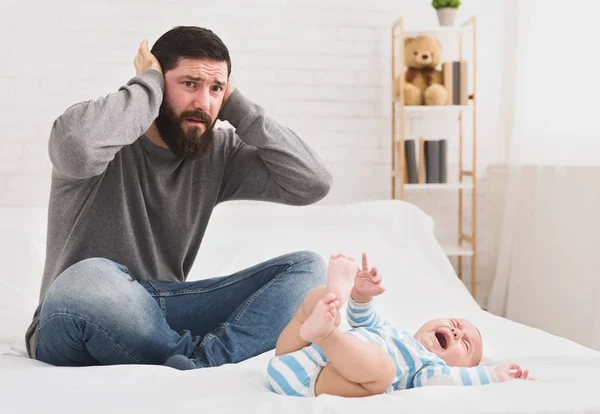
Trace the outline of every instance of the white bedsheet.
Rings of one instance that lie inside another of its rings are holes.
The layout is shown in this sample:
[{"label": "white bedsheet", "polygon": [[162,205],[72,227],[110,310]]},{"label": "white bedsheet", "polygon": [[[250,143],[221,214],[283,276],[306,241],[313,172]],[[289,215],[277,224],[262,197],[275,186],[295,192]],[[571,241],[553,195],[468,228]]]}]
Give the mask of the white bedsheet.
[{"label": "white bedsheet", "polygon": [[0,209],[0,253],[3,257],[0,278],[0,412],[55,412],[60,413],[121,412],[160,413],[193,410],[200,413],[367,412],[413,413],[418,412],[435,413],[600,412],[600,353],[559,337],[506,320],[481,310],[458,279],[433,234],[432,220],[413,205],[397,201],[380,201],[341,206],[290,207],[263,203],[230,203],[219,206],[215,211],[189,280],[224,275],[280,254],[307,249],[327,256],[340,251],[358,258],[364,250],[384,275],[388,291],[376,300],[383,314],[402,328],[415,330],[425,321],[433,317],[462,316],[476,322],[484,337],[484,362],[513,361],[528,367],[538,381],[516,381],[479,387],[431,387],[360,399],[347,399],[329,396],[305,399],[275,395],[265,388],[265,370],[271,351],[239,364],[185,372],[157,366],[123,366],[72,368],[53,367],[25,357],[24,333],[36,304],[44,257],[46,213],[44,209]]}]

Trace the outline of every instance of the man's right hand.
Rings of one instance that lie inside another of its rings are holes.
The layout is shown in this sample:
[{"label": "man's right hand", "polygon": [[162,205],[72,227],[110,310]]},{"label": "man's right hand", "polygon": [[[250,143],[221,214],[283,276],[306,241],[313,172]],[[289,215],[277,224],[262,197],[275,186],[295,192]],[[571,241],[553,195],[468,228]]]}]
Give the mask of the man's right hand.
[{"label": "man's right hand", "polygon": [[154,55],[150,52],[148,48],[148,43],[145,39],[140,45],[138,52],[134,60],[134,64],[136,69],[136,76],[140,76],[148,70],[151,69],[155,69],[164,76],[161,66],[159,62]]}]

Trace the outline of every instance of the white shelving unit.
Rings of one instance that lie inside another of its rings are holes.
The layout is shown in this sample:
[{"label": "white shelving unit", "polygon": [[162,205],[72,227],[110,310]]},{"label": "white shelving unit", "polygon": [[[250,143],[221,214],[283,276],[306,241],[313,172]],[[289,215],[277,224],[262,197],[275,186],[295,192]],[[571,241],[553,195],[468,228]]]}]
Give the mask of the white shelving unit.
[{"label": "white shelving unit", "polygon": [[442,26],[427,28],[412,28],[408,27],[404,28],[404,34],[409,37],[421,35],[431,35],[449,33],[453,34],[462,33],[466,33],[471,29],[466,25],[455,27],[450,27]]},{"label": "white shelving unit", "polygon": [[[477,106],[476,49],[476,18],[472,17],[459,27],[412,28],[407,30],[404,26],[404,18],[400,17],[392,27],[392,85],[395,85],[396,77],[400,77],[400,86],[392,88],[392,157],[392,172],[391,195],[393,199],[404,199],[405,191],[457,191],[459,196],[458,205],[458,240],[456,245],[448,245],[442,246],[448,257],[458,257],[458,276],[462,279],[463,258],[469,258],[471,263],[471,295],[476,296],[476,264],[477,252],[476,211],[477,207],[476,192],[477,188],[476,165],[476,140],[477,136],[476,121]],[[436,35],[456,35],[459,39],[459,60],[463,61],[463,37],[472,33],[472,66],[471,83],[472,91],[467,105],[419,106],[404,106],[404,38],[422,35],[435,36]],[[420,179],[420,184],[406,183],[405,140],[406,119],[422,118],[429,120],[437,117],[457,117],[459,126],[458,141],[458,183],[426,184]],[[470,170],[464,169],[463,142],[463,134],[467,126],[463,118],[464,113],[469,113],[472,123],[472,166]],[[466,190],[470,191],[471,201],[471,217],[472,229],[471,234],[465,234],[463,215],[467,210],[463,208],[463,194]]]},{"label": "white shelving unit", "polygon": [[473,256],[474,252],[473,249],[472,249],[465,247],[454,245],[442,245],[442,247],[445,253],[450,257],[456,257]]},{"label": "white shelving unit", "polygon": [[[452,105],[434,106],[416,105],[414,106],[404,106],[405,112],[410,113],[419,113],[442,112],[459,112],[473,109],[473,105]],[[397,104],[401,104],[399,98],[394,98],[394,100]]]},{"label": "white shelving unit", "polygon": [[473,183],[442,183],[440,184],[405,184],[405,190],[467,190],[473,188]]}]

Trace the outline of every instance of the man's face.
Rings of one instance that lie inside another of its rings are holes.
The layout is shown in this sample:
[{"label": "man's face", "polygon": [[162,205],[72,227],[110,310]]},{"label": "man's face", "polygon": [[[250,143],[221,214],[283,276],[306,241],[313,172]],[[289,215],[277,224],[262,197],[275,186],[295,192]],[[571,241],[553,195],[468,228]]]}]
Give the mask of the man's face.
[{"label": "man's face", "polygon": [[189,159],[202,157],[209,149],[212,143],[213,137],[212,131],[222,105],[225,90],[227,86],[227,62],[203,58],[193,59],[181,59],[175,68],[166,72],[165,77],[165,90],[164,97],[156,123],[157,128],[163,140],[175,154],[180,157]]},{"label": "man's face", "polygon": [[469,367],[478,365],[482,357],[482,339],[480,334],[476,327],[467,320],[456,318],[450,319],[438,319],[432,320],[424,324],[413,337],[422,343],[427,350],[437,355],[450,366]]}]

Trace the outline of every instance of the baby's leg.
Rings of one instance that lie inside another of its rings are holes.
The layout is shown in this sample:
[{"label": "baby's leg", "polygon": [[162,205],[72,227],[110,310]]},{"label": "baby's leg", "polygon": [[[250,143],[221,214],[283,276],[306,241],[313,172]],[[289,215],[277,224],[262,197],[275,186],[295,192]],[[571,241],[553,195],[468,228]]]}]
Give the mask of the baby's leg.
[{"label": "baby's leg", "polygon": [[362,385],[348,380],[336,371],[332,365],[328,363],[322,370],[316,381],[315,390],[315,396],[326,394],[350,398],[363,397],[379,394],[379,392],[373,392],[368,390]]},{"label": "baby's leg", "polygon": [[395,363],[385,350],[373,343],[348,335],[333,325],[333,315],[337,310],[330,307],[326,302],[334,294],[328,293],[314,308],[313,312],[302,326],[300,331],[302,338],[317,345],[327,357],[328,363],[317,380],[315,390],[317,395],[321,393],[348,396],[358,396],[371,395],[384,393],[392,384],[396,373]]},{"label": "baby's leg", "polygon": [[343,332],[338,328],[334,328],[330,335],[314,344],[319,346],[329,361],[316,382],[316,395],[322,393],[336,395],[341,395],[340,390],[344,391],[343,395],[348,397],[368,395],[382,394],[392,385],[396,372],[395,363],[385,350],[374,344],[347,334]]},{"label": "baby's leg", "polygon": [[[300,336],[300,331],[301,327],[307,319],[312,313],[316,305],[327,293],[327,286],[317,286],[307,293],[302,304],[293,318],[281,333],[276,344],[275,356],[289,353],[299,350],[311,344]],[[339,312],[335,319],[334,323],[337,327],[341,321]]]},{"label": "baby's leg", "polygon": [[[313,289],[306,295],[303,303],[299,308],[296,314],[280,335],[277,342],[275,355],[279,355],[289,353],[303,348],[311,344],[300,336],[301,327],[313,311],[316,304],[328,293],[333,293],[338,301],[338,305],[342,306],[350,295],[357,269],[356,263],[340,254],[330,256],[328,271],[328,282],[327,286],[320,286]],[[335,319],[335,326],[339,326],[341,320],[338,312]]]},{"label": "baby's leg", "polygon": [[[396,370],[392,358],[379,346],[347,334],[336,327],[334,320],[339,314],[337,307],[333,305],[336,296],[322,287],[310,291],[294,318],[282,333],[277,344],[276,355],[269,364],[269,381],[274,391],[289,395],[310,395],[311,383],[314,384],[314,395],[327,394],[348,397],[360,397],[384,393],[393,382]],[[313,353],[312,357],[308,357],[311,342],[320,347],[327,360],[321,359]],[[312,313],[306,318],[303,305],[314,307]],[[324,366],[320,374],[315,371],[319,365]],[[314,298],[323,294],[325,296],[313,303]]]},{"label": "baby's leg", "polygon": [[341,307],[344,305],[350,296],[354,281],[358,268],[356,262],[352,259],[341,254],[331,255],[328,269],[327,284],[328,291],[334,293],[339,301]]}]

